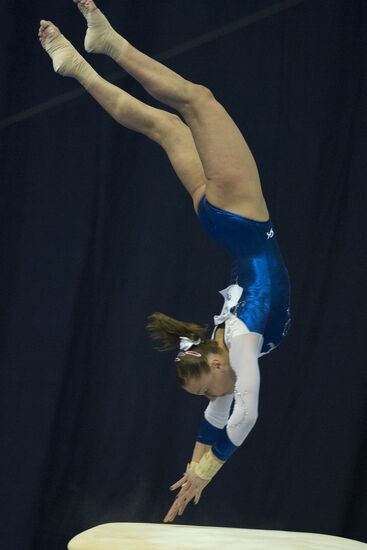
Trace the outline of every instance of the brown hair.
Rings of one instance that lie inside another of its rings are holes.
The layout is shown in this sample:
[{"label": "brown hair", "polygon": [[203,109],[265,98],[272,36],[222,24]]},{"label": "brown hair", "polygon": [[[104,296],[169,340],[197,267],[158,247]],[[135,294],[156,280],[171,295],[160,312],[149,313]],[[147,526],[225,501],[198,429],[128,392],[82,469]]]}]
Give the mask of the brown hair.
[{"label": "brown hair", "polygon": [[160,346],[154,348],[159,351],[167,351],[175,349],[179,352],[180,337],[187,337],[193,340],[201,339],[201,344],[192,346],[190,350],[200,353],[200,357],[192,355],[184,355],[180,356],[180,361],[175,363],[178,382],[181,386],[185,386],[188,378],[198,378],[204,373],[210,372],[210,368],[207,362],[207,357],[209,353],[221,353],[221,350],[217,342],[207,337],[208,328],[194,323],[185,322],[177,320],[159,312],[155,312],[148,317],[149,321],[147,327],[149,333],[152,340],[160,342]]}]

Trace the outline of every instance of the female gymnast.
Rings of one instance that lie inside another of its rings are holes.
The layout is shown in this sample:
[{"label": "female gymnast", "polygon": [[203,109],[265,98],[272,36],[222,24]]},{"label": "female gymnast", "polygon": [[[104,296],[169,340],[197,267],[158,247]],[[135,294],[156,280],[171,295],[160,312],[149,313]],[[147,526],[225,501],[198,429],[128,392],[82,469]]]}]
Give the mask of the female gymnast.
[{"label": "female gymnast", "polygon": [[163,147],[177,175],[191,196],[194,208],[204,229],[229,252],[233,259],[232,282],[222,293],[224,300],[223,310],[213,318],[215,327],[210,338],[206,338],[206,329],[193,323],[183,323],[160,313],[150,315],[148,329],[153,339],[161,342],[160,350],[179,349],[175,362],[179,384],[189,393],[207,396],[210,402],[204,413],[191,461],[181,479],[171,486],[171,490],[181,488],[163,522],[172,522],[177,515],[181,515],[190,501],[199,502],[203,490],[222,466],[247,437],[257,420],[260,379],[258,358],[278,346],[288,331],[290,320],[290,291],[289,276],[278,246],[275,233],[263,195],[256,163],[239,129],[207,87],[190,82],[138,50],[115,31],[92,0],[74,0],[87,22],[85,49],[90,52],[107,54],[136,79],[153,97],[175,109],[181,116],[148,106],[100,77],[51,21],[41,20],[39,32],[40,43],[53,60],[54,70],[64,76],[74,77],[119,124],[148,136]]}]

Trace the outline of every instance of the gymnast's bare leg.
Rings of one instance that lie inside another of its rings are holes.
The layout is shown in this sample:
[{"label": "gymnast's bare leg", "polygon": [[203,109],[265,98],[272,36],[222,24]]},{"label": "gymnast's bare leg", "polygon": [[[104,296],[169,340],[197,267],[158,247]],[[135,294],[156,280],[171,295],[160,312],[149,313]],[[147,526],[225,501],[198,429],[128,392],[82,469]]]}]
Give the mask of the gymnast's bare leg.
[{"label": "gymnast's bare leg", "polygon": [[199,198],[205,192],[209,201],[218,206],[264,221],[270,219],[262,192],[258,171],[252,155],[240,131],[226,111],[215,99],[212,93],[205,87],[186,80],[168,68],[139,51],[126,40],[116,33],[92,0],[74,0],[87,20],[88,28],[85,44],[87,50],[107,54],[143,85],[150,95],[177,110],[190,128],[202,163],[207,182],[205,189],[198,190]]},{"label": "gymnast's bare leg", "polygon": [[[88,27],[85,44],[87,50],[97,53],[105,53],[111,57],[132,76],[140,82],[150,95],[177,110],[190,128],[204,173],[204,179],[191,186],[190,192],[196,205],[205,191],[209,201],[218,206],[264,222],[270,218],[262,192],[257,166],[241,132],[223,107],[216,100],[211,91],[205,87],[186,80],[168,68],[139,51],[113,29],[92,0],[74,0],[87,21]],[[173,150],[178,148],[167,133],[168,144],[165,139],[161,144],[166,150],[170,158],[174,156]],[[178,117],[174,121],[180,132],[183,128]],[[184,177],[190,169],[187,165]]]},{"label": "gymnast's bare leg", "polygon": [[39,32],[39,38],[42,45],[52,58],[55,71],[59,74],[77,79],[107,112],[119,123],[127,128],[142,133],[162,146],[166,152],[178,177],[192,197],[195,205],[196,189],[205,187],[206,179],[201,161],[194,142],[190,129],[178,116],[163,110],[154,108],[145,104],[119,88],[101,78],[98,74],[76,50],[68,40],[61,34],[59,29],[50,21],[41,20]]}]

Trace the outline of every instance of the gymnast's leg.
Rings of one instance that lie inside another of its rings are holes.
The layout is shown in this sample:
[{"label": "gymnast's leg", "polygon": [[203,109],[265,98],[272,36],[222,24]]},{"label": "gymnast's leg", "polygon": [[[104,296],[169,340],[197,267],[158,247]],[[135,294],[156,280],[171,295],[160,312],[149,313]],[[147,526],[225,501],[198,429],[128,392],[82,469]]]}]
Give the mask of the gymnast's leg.
[{"label": "gymnast's leg", "polygon": [[256,163],[239,129],[223,107],[206,87],[191,82],[183,78],[168,68],[139,51],[113,29],[92,0],[74,0],[87,20],[88,26],[85,42],[86,50],[98,53],[104,53],[110,56],[131,75],[138,80],[151,96],[177,110],[190,128],[205,172],[207,198],[216,205],[262,221],[268,220],[269,215],[263,195]]},{"label": "gymnast's leg", "polygon": [[195,208],[197,205],[198,190],[205,189],[206,180],[201,161],[196,148],[190,129],[178,116],[145,104],[119,88],[100,77],[97,73],[75,49],[72,45],[60,32],[58,28],[49,21],[42,20],[39,32],[40,43],[52,58],[55,71],[62,75],[76,78],[97,101],[117,122],[130,129],[142,133],[162,146],[166,152],[176,173],[193,199]]}]

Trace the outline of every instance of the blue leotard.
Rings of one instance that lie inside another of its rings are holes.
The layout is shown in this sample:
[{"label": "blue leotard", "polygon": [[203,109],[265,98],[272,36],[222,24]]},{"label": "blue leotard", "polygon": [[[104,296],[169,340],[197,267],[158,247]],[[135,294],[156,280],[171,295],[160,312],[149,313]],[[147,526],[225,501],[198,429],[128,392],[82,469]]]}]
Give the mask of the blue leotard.
[{"label": "blue leotard", "polygon": [[279,345],[282,340],[287,333],[290,325],[290,286],[289,275],[279,248],[271,219],[263,222],[250,219],[214,206],[208,202],[204,194],[199,204],[198,216],[202,225],[209,235],[229,252],[233,261],[231,279],[231,283],[236,284],[243,288],[242,294],[232,313],[244,322],[250,331],[262,334],[264,338],[261,355],[266,354]]}]

